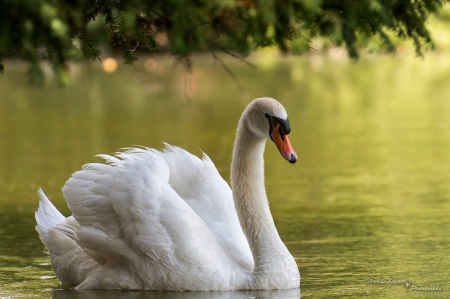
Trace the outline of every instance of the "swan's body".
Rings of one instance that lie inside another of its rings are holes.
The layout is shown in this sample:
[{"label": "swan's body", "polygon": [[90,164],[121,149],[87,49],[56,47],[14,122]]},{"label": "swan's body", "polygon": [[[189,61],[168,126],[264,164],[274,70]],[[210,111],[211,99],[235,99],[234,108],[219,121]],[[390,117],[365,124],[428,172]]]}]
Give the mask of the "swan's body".
[{"label": "swan's body", "polygon": [[36,214],[37,229],[43,242],[48,248],[53,268],[62,283],[76,285],[78,289],[120,289],[197,291],[218,290],[262,290],[299,288],[300,276],[294,259],[280,239],[271,216],[264,187],[263,155],[266,138],[274,140],[283,156],[292,163],[297,159],[287,136],[290,130],[285,110],[277,101],[267,98],[255,99],[245,110],[238,125],[231,169],[232,192],[227,184],[220,176],[211,160],[205,155],[202,160],[177,147],[168,146],[164,152],[148,149],[131,149],[114,157],[103,155],[108,164],[88,164],[84,169],[73,174],[64,187],[63,192],[73,216],[66,218],[53,206],[42,191],[40,206]]}]

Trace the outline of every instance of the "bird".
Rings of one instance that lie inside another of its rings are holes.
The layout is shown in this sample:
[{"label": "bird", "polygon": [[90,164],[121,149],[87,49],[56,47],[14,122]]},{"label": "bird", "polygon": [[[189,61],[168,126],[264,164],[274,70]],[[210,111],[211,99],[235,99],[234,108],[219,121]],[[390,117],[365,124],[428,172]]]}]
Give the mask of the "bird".
[{"label": "bird", "polygon": [[209,157],[205,153],[201,159],[178,147],[166,144],[163,151],[144,147],[127,148],[113,155],[98,155],[106,162],[86,164],[68,179],[62,191],[72,215],[68,217],[63,216],[46,196],[42,189],[37,190],[41,201],[35,215],[37,223],[36,228],[41,240],[48,250],[52,267],[61,284],[71,286],[77,290],[102,289],[171,291],[217,291],[294,289],[300,287],[300,274],[296,261],[280,238],[271,214],[264,184],[264,152],[266,140],[273,142],[285,160],[295,164],[298,158],[288,136],[291,130],[290,124],[285,108],[277,100],[265,97],[252,100],[242,114],[238,122],[232,155],[230,187],[222,177]]}]

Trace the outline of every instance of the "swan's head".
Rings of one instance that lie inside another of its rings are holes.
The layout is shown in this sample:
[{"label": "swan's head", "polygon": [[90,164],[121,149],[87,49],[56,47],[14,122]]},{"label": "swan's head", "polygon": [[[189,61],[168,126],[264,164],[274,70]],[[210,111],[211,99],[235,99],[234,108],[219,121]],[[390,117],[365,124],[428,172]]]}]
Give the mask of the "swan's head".
[{"label": "swan's head", "polygon": [[272,140],[275,144],[283,157],[291,163],[295,163],[297,160],[297,155],[290,142],[288,135],[291,129],[289,120],[286,112],[283,106],[277,101],[271,98],[258,98],[251,102],[243,113],[243,119],[246,125],[255,135]]}]

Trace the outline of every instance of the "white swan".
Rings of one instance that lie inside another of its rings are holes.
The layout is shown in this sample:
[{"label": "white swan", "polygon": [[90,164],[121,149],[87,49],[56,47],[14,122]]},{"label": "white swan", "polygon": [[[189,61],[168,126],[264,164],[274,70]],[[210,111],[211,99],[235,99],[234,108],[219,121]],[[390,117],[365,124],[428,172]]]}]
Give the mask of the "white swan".
[{"label": "white swan", "polygon": [[264,185],[263,155],[266,139],[274,141],[284,158],[293,163],[298,159],[288,139],[290,127],[286,112],[280,103],[270,98],[259,98],[251,102],[242,114],[238,125],[231,166],[231,181],[233,192],[221,177],[210,159],[205,154],[202,160],[177,147],[169,146],[162,152],[152,149],[132,149],[114,156],[101,155],[109,164],[94,163],[84,166],[82,170],[73,174],[62,189],[73,216],[65,218],[52,204],[40,189],[40,205],[36,214],[37,230],[43,243],[47,246],[53,268],[61,283],[75,285],[77,289],[117,289],[194,291],[227,290],[265,290],[299,288],[300,276],[296,262],[279,237],[270,212]]}]

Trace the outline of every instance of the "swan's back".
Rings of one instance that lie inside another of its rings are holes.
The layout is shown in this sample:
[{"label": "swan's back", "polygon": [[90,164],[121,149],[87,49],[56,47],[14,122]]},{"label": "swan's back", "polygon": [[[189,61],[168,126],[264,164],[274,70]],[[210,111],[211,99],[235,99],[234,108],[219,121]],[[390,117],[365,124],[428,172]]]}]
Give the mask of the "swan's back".
[{"label": "swan's back", "polygon": [[[64,231],[52,227],[47,229],[70,237],[82,250],[84,256],[97,265],[93,270],[91,266],[85,273],[81,273],[81,282],[77,288],[107,288],[165,290],[228,290],[244,287],[248,274],[253,270],[253,261],[245,238],[240,228],[229,187],[220,176],[208,157],[201,160],[178,148],[170,147],[168,151],[162,152],[146,149],[131,149],[114,157],[103,155],[108,164],[94,163],[86,165],[82,170],[74,173],[62,189],[76,224],[71,224],[68,218],[55,226],[70,228]],[[52,256],[61,255],[61,249],[45,242]],[[66,265],[62,271],[69,271],[71,267]],[[65,275],[57,272],[58,277]],[[56,271],[59,265],[53,265]]]}]

